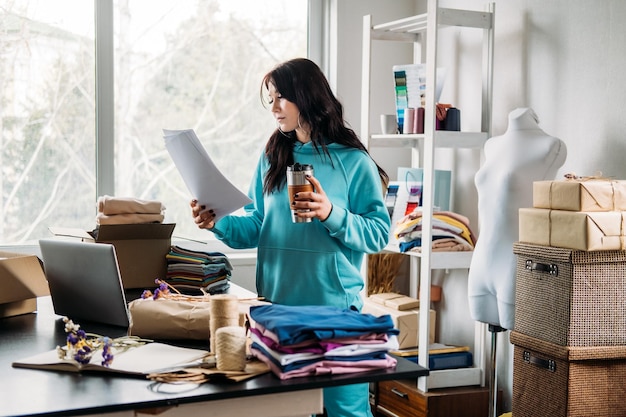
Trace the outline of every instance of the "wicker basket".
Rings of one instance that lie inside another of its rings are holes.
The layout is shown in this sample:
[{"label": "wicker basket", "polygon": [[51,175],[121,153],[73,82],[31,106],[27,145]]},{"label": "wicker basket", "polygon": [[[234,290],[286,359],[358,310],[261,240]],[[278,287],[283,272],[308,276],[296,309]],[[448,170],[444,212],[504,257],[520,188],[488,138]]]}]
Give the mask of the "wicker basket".
[{"label": "wicker basket", "polygon": [[513,249],[517,257],[514,331],[562,346],[609,346],[626,345],[626,251],[599,251],[591,252],[519,243],[515,243]]},{"label": "wicker basket", "polygon": [[512,331],[509,339],[514,345],[512,410],[513,417],[620,417],[626,415],[626,402],[623,398],[626,385],[626,346],[586,347],[569,347],[553,344]]}]

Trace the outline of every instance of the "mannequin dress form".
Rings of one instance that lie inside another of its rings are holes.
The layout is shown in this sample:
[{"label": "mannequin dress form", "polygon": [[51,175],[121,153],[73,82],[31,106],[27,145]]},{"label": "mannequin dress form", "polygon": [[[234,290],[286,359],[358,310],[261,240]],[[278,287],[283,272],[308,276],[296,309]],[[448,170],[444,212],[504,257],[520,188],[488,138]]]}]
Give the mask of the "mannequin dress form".
[{"label": "mannequin dress form", "polygon": [[468,292],[470,311],[473,319],[487,324],[491,335],[491,363],[489,377],[489,417],[497,417],[497,380],[496,361],[497,333],[514,328],[516,260],[512,245],[519,239],[519,208],[532,206],[533,181],[554,179],[557,171],[564,164],[567,153],[565,144],[559,139],[548,135],[539,128],[537,115],[531,108],[518,108],[509,113],[509,125],[507,131],[501,136],[489,138],[484,146],[485,162],[474,177],[478,193],[478,212],[480,231],[473,254],[468,277]]},{"label": "mannequin dress form", "polygon": [[509,127],[503,135],[488,139],[484,148],[485,162],[474,177],[478,193],[478,213],[480,230],[469,270],[468,289],[470,312],[474,320],[500,327],[504,329],[513,329],[514,324],[516,260],[513,251],[513,243],[517,241],[519,236],[519,208],[532,207],[532,189],[534,181],[554,179],[559,168],[564,164],[567,153],[565,144],[559,139],[546,134],[538,125],[538,118],[531,108],[518,108],[509,113]]}]

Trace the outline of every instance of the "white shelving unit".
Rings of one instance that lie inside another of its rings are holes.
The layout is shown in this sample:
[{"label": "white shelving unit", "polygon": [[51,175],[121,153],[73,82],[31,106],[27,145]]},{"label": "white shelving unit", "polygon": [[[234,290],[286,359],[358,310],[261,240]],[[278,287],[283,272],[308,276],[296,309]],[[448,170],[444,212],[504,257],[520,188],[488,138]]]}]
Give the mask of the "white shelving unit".
[{"label": "white shelving unit", "polygon": [[[364,16],[363,32],[361,120],[361,136],[369,150],[375,147],[392,147],[412,149],[412,166],[424,168],[422,193],[423,211],[422,242],[432,242],[433,182],[435,148],[481,148],[491,134],[493,47],[493,31],[495,4],[489,3],[486,11],[476,11],[440,8],[437,0],[428,0],[427,13],[373,26],[371,15]],[[414,45],[414,63],[426,63],[426,98],[424,134],[400,134],[390,135],[370,134],[370,99],[372,48],[372,41],[410,42]],[[435,89],[437,73],[438,31],[443,26],[453,26],[479,29],[483,31],[482,65],[481,132],[459,132],[435,130]],[[424,245],[420,253],[406,253],[411,259],[411,280],[410,295],[416,297],[420,287],[419,364],[428,368],[429,361],[428,347],[431,274],[433,269],[464,269],[470,266],[472,252],[433,252],[431,245]],[[476,322],[473,367],[438,371],[431,371],[430,376],[419,378],[417,382],[418,388],[425,392],[430,388],[478,385],[485,385],[485,343],[486,325]],[[385,250],[398,252],[397,247],[390,246]]]}]

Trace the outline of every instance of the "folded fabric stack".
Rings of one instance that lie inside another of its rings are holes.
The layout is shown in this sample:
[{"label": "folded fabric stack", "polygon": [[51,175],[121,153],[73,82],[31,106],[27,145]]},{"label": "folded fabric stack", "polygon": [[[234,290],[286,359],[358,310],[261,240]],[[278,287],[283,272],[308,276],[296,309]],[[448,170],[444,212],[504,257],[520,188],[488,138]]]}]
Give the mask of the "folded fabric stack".
[{"label": "folded fabric stack", "polygon": [[166,282],[176,288],[182,291],[187,290],[198,290],[213,294],[223,292],[229,288],[232,267],[226,255],[219,252],[206,252],[186,249],[176,245],[172,245],[169,252],[166,256],[167,265]]},{"label": "folded fabric stack", "polygon": [[106,195],[99,197],[97,202],[98,210],[96,221],[98,225],[121,224],[163,223],[164,217],[163,212],[165,208],[161,202],[157,201],[142,200],[128,197],[111,197]]},{"label": "folded fabric stack", "polygon": [[268,365],[274,374],[282,379],[315,375],[353,373],[395,367],[397,360],[388,354],[389,350],[398,349],[397,335],[399,330],[394,328],[391,317],[387,315],[376,317],[370,314],[363,314],[353,310],[347,310],[326,306],[289,306],[270,304],[250,307],[251,329],[251,354]]},{"label": "folded fabric stack", "polygon": [[[468,218],[457,213],[446,211],[438,211],[433,213],[432,224],[432,251],[472,251],[476,243],[476,238],[473,232],[470,228]],[[394,234],[399,243],[399,248],[401,252],[414,251],[420,251],[422,242],[422,213],[420,209],[417,209],[402,218],[397,224]]]}]

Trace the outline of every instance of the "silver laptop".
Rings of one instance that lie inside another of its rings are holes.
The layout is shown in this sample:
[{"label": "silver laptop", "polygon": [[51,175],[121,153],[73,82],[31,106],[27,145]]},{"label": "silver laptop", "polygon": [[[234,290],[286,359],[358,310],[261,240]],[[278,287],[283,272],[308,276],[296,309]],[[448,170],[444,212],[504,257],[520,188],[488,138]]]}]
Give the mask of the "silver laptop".
[{"label": "silver laptop", "polygon": [[100,243],[88,243],[75,240],[49,239],[43,239],[39,241],[45,273],[48,283],[55,313],[59,315],[66,316],[80,325],[81,320],[125,327],[129,326],[130,316],[126,300],[114,246],[110,244]]}]

